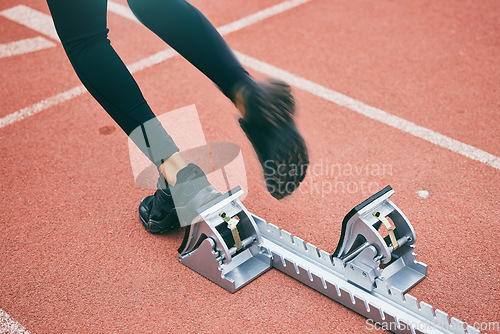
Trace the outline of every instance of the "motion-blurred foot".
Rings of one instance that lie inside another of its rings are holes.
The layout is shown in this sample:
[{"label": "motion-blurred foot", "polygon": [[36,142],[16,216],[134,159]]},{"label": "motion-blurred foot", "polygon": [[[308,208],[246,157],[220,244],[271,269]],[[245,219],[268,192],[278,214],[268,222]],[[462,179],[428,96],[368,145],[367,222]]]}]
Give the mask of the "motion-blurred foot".
[{"label": "motion-blurred foot", "polygon": [[263,168],[266,185],[268,190],[273,197],[280,199],[294,192],[305,177],[309,161],[306,144],[297,129],[294,121],[295,105],[290,86],[279,80],[272,79],[267,81],[241,87],[237,91],[235,100],[237,108],[242,112],[243,116],[238,122],[252,144]]}]

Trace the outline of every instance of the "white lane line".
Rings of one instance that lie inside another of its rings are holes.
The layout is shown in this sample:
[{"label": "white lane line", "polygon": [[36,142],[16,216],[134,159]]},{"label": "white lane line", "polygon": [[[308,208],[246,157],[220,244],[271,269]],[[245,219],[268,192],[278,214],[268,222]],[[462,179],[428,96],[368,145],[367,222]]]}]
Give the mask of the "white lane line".
[{"label": "white lane line", "polygon": [[57,46],[55,43],[44,38],[40,36],[38,37],[25,39],[12,42],[8,43],[0,44],[0,59],[3,58],[23,54],[53,47]]},{"label": "white lane line", "polygon": [[[164,50],[142,59],[134,63],[127,66],[127,67],[131,73],[134,73],[153,66],[162,62],[177,55],[176,51],[170,48],[165,50]],[[0,121],[0,129],[1,127],[1,119]]]},{"label": "white lane line", "polygon": [[[19,110],[0,119],[0,128],[15,123],[58,104],[80,95],[86,91],[82,84],[69,90]],[[218,28],[226,34],[236,31],[236,28],[241,29],[258,22],[254,19],[257,17],[261,20],[268,18],[272,15],[276,15],[311,0],[292,0],[267,8],[249,16],[254,18],[246,22],[244,18]],[[134,73],[160,63],[178,54],[173,49],[169,48],[138,61],[128,66],[131,73]],[[110,5],[116,14],[122,15],[128,19],[130,16],[131,12],[127,7],[116,4]],[[22,11],[27,12],[26,10],[16,9],[15,13]],[[18,6],[13,8],[24,7],[25,6]],[[235,22],[240,22],[235,26]]]},{"label": "white lane line", "polygon": [[108,1],[108,11],[117,14],[130,20],[138,22],[137,18],[135,16],[129,7],[110,1]]},{"label": "white lane line", "polygon": [[17,122],[42,111],[76,97],[86,92],[86,90],[82,84],[69,90],[46,99],[32,105],[24,108],[6,116],[0,119],[0,129],[10,124]]},{"label": "white lane line", "polygon": [[[221,35],[225,35],[256,23],[265,19],[276,15],[303,4],[312,1],[310,0],[289,0],[275,5],[233,22],[226,25],[222,26],[217,29]],[[110,1],[108,3],[108,11],[112,12],[133,21],[138,21],[137,19],[129,7]]]},{"label": "white lane line", "polygon": [[0,333],[17,334],[30,334],[30,332],[26,330],[23,326],[15,321],[4,311],[0,308]]},{"label": "white lane line", "polygon": [[218,28],[218,30],[221,35],[225,35],[256,23],[265,19],[287,11],[288,10],[311,1],[312,0],[293,0],[289,1],[286,1],[257,12],[256,13]]},{"label": "white lane line", "polygon": [[264,74],[280,78],[289,83],[314,95],[354,111],[372,119],[380,122],[452,151],[474,160],[484,163],[497,169],[500,169],[500,158],[494,155],[477,148],[441,134],[371,106],[340,93],[332,90],[306,79],[293,74],[251,57],[235,51],[235,53],[242,64]]},{"label": "white lane line", "polygon": [[59,42],[59,38],[57,34],[52,20],[50,16],[46,14],[33,9],[24,5],[20,5],[1,11],[0,15],[45,35]]}]

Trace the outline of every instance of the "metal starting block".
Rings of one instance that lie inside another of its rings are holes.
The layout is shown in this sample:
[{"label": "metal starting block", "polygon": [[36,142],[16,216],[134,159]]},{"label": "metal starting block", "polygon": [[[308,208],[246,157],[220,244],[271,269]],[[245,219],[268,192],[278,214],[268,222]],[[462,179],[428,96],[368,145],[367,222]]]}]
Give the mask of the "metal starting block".
[{"label": "metal starting block", "polygon": [[203,220],[195,224],[191,225],[179,257],[180,262],[229,291],[233,293],[271,268],[271,254],[262,248],[262,237],[251,215],[237,198],[244,193],[239,186],[229,192],[204,206],[197,211]]},{"label": "metal starting block", "polygon": [[201,221],[187,227],[185,238],[179,250],[180,262],[227,290],[233,293],[272,268],[279,270],[362,315],[390,331],[396,333],[434,333],[477,334],[478,330],[455,318],[449,319],[448,315],[424,302],[418,303],[417,299],[406,292],[425,278],[428,266],[415,260],[416,256],[413,252],[416,235],[408,219],[388,198],[395,192],[388,186],[351,210],[343,220],[340,240],[333,254],[324,251],[283,230],[248,212],[238,198],[244,192],[238,187],[204,206],[198,210]]},{"label": "metal starting block", "polygon": [[[425,278],[427,271],[427,265],[415,261],[416,256],[413,252],[416,236],[413,228],[406,217],[388,198],[395,192],[388,186],[353,209],[343,220],[340,241],[332,257],[335,266],[342,269],[344,278],[370,291],[378,284],[384,283],[398,289],[404,293]],[[383,237],[381,232],[387,231],[387,236]],[[389,218],[394,223],[390,223]]]}]

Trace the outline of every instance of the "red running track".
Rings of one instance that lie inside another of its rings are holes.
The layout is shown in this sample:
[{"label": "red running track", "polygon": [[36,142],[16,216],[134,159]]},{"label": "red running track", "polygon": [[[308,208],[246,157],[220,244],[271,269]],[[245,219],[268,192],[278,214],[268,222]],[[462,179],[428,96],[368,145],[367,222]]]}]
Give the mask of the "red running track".
[{"label": "red running track", "polygon": [[[141,198],[152,192],[135,185],[129,161],[127,139],[87,92],[65,102],[57,103],[36,114],[0,128],[1,207],[0,216],[0,307],[32,333],[157,332],[262,332],[367,333],[366,319],[277,271],[270,271],[233,296],[177,262],[177,250],[183,231],[155,237],[144,231],[137,218],[137,206]],[[206,78],[178,56],[134,74],[148,101],[157,114],[195,103],[207,141],[231,141],[242,147],[250,189],[244,203],[249,210],[326,251],[334,251],[344,214],[372,193],[390,183],[397,193],[391,198],[411,220],[417,234],[417,259],[429,265],[429,276],[410,292],[414,296],[466,322],[498,323],[500,314],[498,241],[500,237],[500,170],[366,117],[295,87],[299,110],[298,124],[310,148],[311,169],[299,192],[281,202],[270,197],[263,184],[260,167],[251,147],[237,125],[235,109]],[[225,36],[235,50],[493,155],[498,160],[500,117],[500,44],[500,6],[497,1],[345,1],[313,0]],[[80,85],[60,45],[46,49],[0,59],[1,118]],[[111,42],[128,65],[166,48],[158,38],[135,22],[113,13],[108,16]],[[219,27],[276,4],[278,0],[232,1],[198,1],[192,1]],[[40,36],[39,32],[0,16],[0,44]],[[22,4],[48,15],[46,3],[32,0],[3,0],[0,11]],[[321,185],[338,185],[328,193],[321,192]],[[425,200],[416,193],[422,189],[430,193]],[[257,78],[266,75],[250,70]]]}]

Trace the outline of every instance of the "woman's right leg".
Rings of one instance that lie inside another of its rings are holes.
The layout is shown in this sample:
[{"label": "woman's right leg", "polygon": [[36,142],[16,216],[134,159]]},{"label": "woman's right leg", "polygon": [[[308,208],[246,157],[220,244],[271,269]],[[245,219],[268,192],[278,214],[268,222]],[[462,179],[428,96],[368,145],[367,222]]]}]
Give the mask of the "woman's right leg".
[{"label": "woman's right leg", "polygon": [[294,124],[294,102],[290,87],[285,83],[275,80],[263,83],[255,83],[236,58],[224,40],[205,16],[197,9],[185,0],[127,0],[131,9],[139,20],[215,83],[226,96],[232,100],[243,115],[240,124],[256,151],[264,171],[265,182],[270,193],[276,198],[280,199],[292,193],[304,179],[309,161],[306,144]]}]

